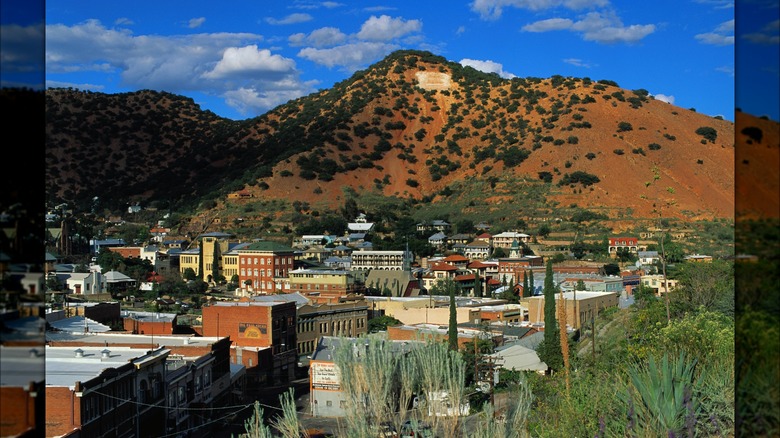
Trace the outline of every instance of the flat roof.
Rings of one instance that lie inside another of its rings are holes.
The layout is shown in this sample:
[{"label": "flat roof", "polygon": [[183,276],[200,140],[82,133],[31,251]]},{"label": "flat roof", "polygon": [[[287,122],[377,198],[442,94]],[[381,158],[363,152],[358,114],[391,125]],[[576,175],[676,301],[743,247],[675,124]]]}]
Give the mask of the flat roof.
[{"label": "flat roof", "polygon": [[26,387],[32,382],[41,382],[45,380],[45,369],[44,346],[33,347],[27,346],[8,346],[0,345],[0,387]]},{"label": "flat roof", "polygon": [[72,342],[80,342],[85,345],[98,344],[105,346],[107,344],[143,344],[148,343],[152,348],[152,345],[161,345],[169,347],[180,346],[209,346],[227,337],[206,337],[187,335],[155,335],[139,334],[117,333],[69,333],[47,332],[46,337],[47,341]]},{"label": "flat roof", "polygon": [[[146,356],[150,350],[143,348],[121,347],[113,346],[109,348],[103,346],[57,347],[45,346],[45,364],[46,386],[56,386],[74,389],[77,381],[83,382],[88,381],[98,376],[107,368],[116,368]],[[166,353],[171,350],[159,349],[152,354],[159,354]],[[83,357],[76,357],[76,349],[83,350]],[[107,357],[103,357],[103,350],[108,350]]]},{"label": "flat roof", "polygon": [[[619,295],[619,292],[609,292],[587,291],[576,291],[576,299],[579,300],[600,297],[610,295]],[[574,290],[569,292],[564,292],[563,297],[568,300],[572,300],[575,298],[575,294]],[[543,295],[528,297],[531,299],[544,299]],[[555,294],[556,299],[560,298],[560,292]]]}]

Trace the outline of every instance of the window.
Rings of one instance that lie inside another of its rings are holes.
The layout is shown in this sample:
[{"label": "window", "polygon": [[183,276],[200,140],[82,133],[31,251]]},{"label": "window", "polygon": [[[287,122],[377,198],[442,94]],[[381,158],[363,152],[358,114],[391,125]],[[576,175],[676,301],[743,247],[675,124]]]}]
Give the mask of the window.
[{"label": "window", "polygon": [[327,402],[326,400],[326,406],[328,407],[332,407],[332,401],[328,400]]}]

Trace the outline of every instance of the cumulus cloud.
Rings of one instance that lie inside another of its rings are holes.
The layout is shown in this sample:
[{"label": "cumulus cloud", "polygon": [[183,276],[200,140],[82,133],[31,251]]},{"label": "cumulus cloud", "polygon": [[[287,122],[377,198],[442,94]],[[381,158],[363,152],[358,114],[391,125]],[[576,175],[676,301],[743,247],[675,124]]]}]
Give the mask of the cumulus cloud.
[{"label": "cumulus cloud", "polygon": [[199,18],[194,18],[190,19],[188,23],[188,27],[192,29],[199,27],[206,21],[206,17],[197,17]]},{"label": "cumulus cloud", "polygon": [[227,48],[224,52],[222,58],[211,71],[204,73],[203,77],[210,79],[222,79],[233,76],[239,76],[267,72],[288,72],[295,69],[295,64],[293,60],[285,58],[279,55],[272,55],[269,49],[258,49],[257,44],[243,47],[235,47]]},{"label": "cumulus cloud", "polygon": [[422,27],[422,22],[418,20],[405,20],[402,18],[393,18],[387,15],[383,15],[378,17],[372,16],[362,24],[360,31],[357,33],[357,37],[362,40],[373,41],[388,41],[399,38],[405,35],[421,31]]},{"label": "cumulus cloud", "polygon": [[609,5],[609,0],[474,0],[471,4],[471,10],[479,14],[481,19],[488,20],[494,20],[501,17],[504,8],[508,7],[520,9],[525,9],[533,11],[539,11],[553,8],[562,7],[573,10],[578,10],[587,8],[604,7]]},{"label": "cumulus cloud", "polygon": [[337,28],[331,27],[325,27],[313,31],[309,34],[299,33],[294,34],[288,37],[288,42],[292,47],[307,46],[311,46],[319,48],[333,46],[344,43],[348,37]]},{"label": "cumulus cloud", "polygon": [[705,44],[718,45],[724,46],[726,45],[734,45],[734,38],[733,34],[734,30],[734,18],[718,25],[713,32],[702,33],[695,35],[695,39]]},{"label": "cumulus cloud", "polygon": [[311,21],[313,18],[311,15],[303,13],[295,13],[287,16],[281,19],[277,19],[272,17],[266,17],[265,19],[266,23],[273,25],[284,25],[293,24]]},{"label": "cumulus cloud", "polygon": [[533,32],[543,32],[561,30],[567,30],[580,33],[584,40],[607,44],[620,43],[634,43],[644,38],[655,31],[655,24],[625,26],[614,13],[606,12],[589,12],[576,22],[566,18],[555,18],[540,20],[522,27],[522,31]]},{"label": "cumulus cloud", "polygon": [[298,52],[298,56],[327,67],[340,67],[348,71],[353,72],[364,67],[371,62],[382,57],[399,48],[397,45],[377,42],[359,42],[342,45],[337,47],[327,49],[305,48]]},{"label": "cumulus cloud", "polygon": [[501,77],[506,79],[510,79],[516,77],[514,74],[507,72],[503,71],[503,65],[490,60],[476,60],[464,58],[459,61],[460,64],[464,66],[469,66],[477,70],[487,73],[496,73]]},{"label": "cumulus cloud", "polygon": [[674,104],[675,99],[674,96],[667,95],[661,94],[654,94],[653,96],[656,100],[671,104]]},{"label": "cumulus cloud", "polygon": [[[288,100],[314,91],[313,83],[304,83],[299,78],[300,74],[293,60],[273,53],[257,45],[264,39],[261,35],[249,33],[204,33],[188,35],[156,36],[134,36],[131,31],[124,29],[107,29],[98,20],[90,20],[73,26],[47,25],[45,33],[46,49],[45,60],[47,73],[58,74],[74,71],[94,71],[115,72],[119,74],[120,86],[133,89],[154,89],[177,93],[194,91],[224,97],[228,104],[260,113]],[[250,93],[237,90],[264,90],[252,98]],[[274,103],[267,107],[259,107],[264,103]],[[82,85],[94,90],[94,86]]]}]

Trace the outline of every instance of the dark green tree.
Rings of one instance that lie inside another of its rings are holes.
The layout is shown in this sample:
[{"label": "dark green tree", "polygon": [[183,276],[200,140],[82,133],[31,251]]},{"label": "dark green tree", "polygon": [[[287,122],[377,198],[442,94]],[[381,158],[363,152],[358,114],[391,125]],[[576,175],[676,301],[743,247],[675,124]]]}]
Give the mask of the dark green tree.
[{"label": "dark green tree", "polygon": [[542,343],[539,348],[539,358],[553,371],[557,371],[563,369],[563,359],[559,328],[556,316],[556,306],[555,299],[556,287],[554,284],[553,275],[552,262],[548,260],[546,270],[544,285],[544,337]]},{"label": "dark green tree", "polygon": [[474,292],[474,296],[478,298],[482,298],[483,296],[482,286],[480,276],[478,271],[475,271],[475,279]]},{"label": "dark green tree", "polygon": [[448,281],[449,296],[450,300],[449,315],[448,338],[449,344],[449,349],[453,351],[458,351],[457,324],[457,318],[455,298],[455,288],[453,283]]},{"label": "dark green tree", "polygon": [[182,276],[182,278],[187,281],[189,281],[197,279],[197,275],[193,269],[191,268],[187,268],[183,271]]},{"label": "dark green tree", "polygon": [[197,276],[202,279],[204,276],[204,256],[203,245],[203,241],[201,240],[199,247],[199,263]]},{"label": "dark green tree", "polygon": [[534,281],[534,276],[532,271],[529,276],[529,296],[532,296],[534,292],[535,288]]},{"label": "dark green tree", "polygon": [[576,290],[581,291],[587,290],[584,281],[581,279],[579,279],[576,284]]},{"label": "dark green tree", "polygon": [[219,269],[219,260],[221,256],[219,243],[216,239],[214,242],[213,256],[212,273],[212,280],[216,282],[220,280],[221,275]]}]

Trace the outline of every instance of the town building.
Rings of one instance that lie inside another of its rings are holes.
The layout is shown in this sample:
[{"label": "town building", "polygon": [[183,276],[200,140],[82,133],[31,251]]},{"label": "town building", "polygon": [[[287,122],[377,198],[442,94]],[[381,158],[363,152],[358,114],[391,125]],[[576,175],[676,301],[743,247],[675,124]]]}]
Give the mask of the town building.
[{"label": "town building", "polygon": [[617,256],[618,251],[622,250],[627,251],[631,253],[637,254],[639,250],[638,241],[637,237],[610,237],[608,240],[608,254],[613,258]]},{"label": "town building", "polygon": [[409,270],[411,266],[411,253],[404,250],[361,250],[352,252],[351,271],[368,271],[373,269],[384,270]]},{"label": "town building", "polygon": [[263,294],[286,293],[290,291],[283,286],[289,281],[289,274],[295,267],[295,250],[288,246],[272,241],[258,241],[238,250],[240,287],[249,291],[254,294]]},{"label": "town building", "polygon": [[[602,312],[607,308],[618,307],[620,294],[613,292],[570,291],[572,292],[555,293],[556,307],[564,303],[566,311],[566,325],[570,328],[576,330],[582,328],[583,325],[590,324]],[[544,295],[528,297],[528,321],[533,324],[544,324],[544,307],[545,299]],[[556,319],[560,318],[556,309]]]},{"label": "town building", "polygon": [[275,301],[270,302],[252,301],[242,297],[239,301],[216,301],[202,308],[202,332],[204,336],[228,336],[233,341],[233,345],[242,350],[253,350],[257,353],[261,349],[268,349],[265,354],[270,354],[270,366],[266,368],[255,362],[261,358],[256,357],[251,365],[247,364],[247,373],[248,379],[256,381],[284,382],[295,379],[298,356],[297,351],[297,308],[295,302]]},{"label": "town building", "polygon": [[45,388],[46,384],[45,370],[44,347],[42,343],[38,345],[11,346],[0,344],[0,361],[2,380],[0,384],[0,407],[2,407],[2,419],[0,423],[0,436],[5,437],[44,436],[45,428]]}]

